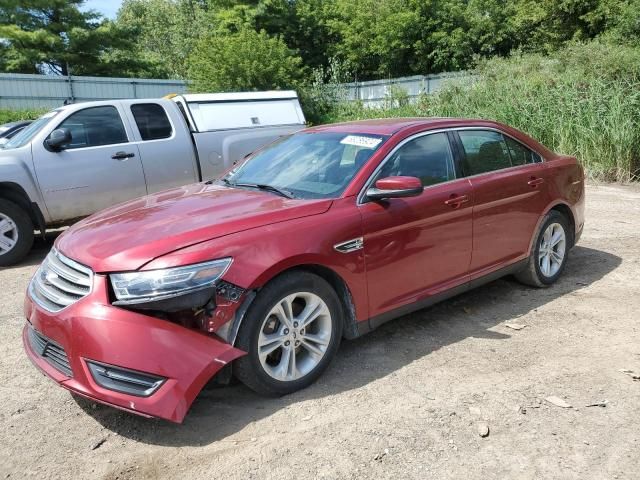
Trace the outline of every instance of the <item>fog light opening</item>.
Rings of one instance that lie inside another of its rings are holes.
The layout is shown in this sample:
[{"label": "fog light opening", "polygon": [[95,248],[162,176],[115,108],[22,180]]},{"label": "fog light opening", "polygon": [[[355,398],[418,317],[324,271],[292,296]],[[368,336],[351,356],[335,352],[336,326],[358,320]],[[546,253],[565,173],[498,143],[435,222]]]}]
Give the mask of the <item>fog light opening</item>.
[{"label": "fog light opening", "polygon": [[166,378],[155,375],[127,369],[90,360],[86,360],[87,365],[95,382],[102,387],[106,389],[135,396],[143,397],[147,397],[155,393],[166,380]]}]

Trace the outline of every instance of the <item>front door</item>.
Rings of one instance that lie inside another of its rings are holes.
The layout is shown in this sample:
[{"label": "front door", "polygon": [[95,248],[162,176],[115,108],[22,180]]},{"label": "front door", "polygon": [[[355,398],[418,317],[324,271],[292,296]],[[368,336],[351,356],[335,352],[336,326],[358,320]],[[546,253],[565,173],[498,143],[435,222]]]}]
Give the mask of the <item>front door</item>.
[{"label": "front door", "polygon": [[147,194],[145,179],[138,149],[135,143],[131,143],[120,114],[116,106],[108,106],[90,107],[73,113],[59,124],[56,128],[68,128],[72,136],[71,142],[58,152],[52,151],[42,144],[33,144],[33,156],[39,183],[46,206],[53,221],[59,221],[86,216],[117,203]]},{"label": "front door", "polygon": [[361,207],[364,235],[364,247],[371,318],[429,297],[466,281],[471,256],[472,242],[472,189],[467,179],[457,179],[451,147],[446,133],[420,134],[403,143],[386,159],[375,179],[398,175],[418,177],[423,181],[424,191],[420,196],[379,201],[366,201]]}]

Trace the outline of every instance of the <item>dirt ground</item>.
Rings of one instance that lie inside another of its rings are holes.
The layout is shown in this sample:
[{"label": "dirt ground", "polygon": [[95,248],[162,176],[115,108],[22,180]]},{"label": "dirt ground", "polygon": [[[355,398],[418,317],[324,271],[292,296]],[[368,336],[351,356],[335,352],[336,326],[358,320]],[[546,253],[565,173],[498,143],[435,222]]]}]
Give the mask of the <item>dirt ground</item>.
[{"label": "dirt ground", "polygon": [[[326,374],[312,387],[281,399],[262,399],[241,385],[223,388],[207,387],[197,399],[183,425],[145,419],[76,399],[38,372],[27,359],[21,346],[22,302],[27,280],[52,243],[41,241],[26,263],[0,272],[0,478],[91,478],[282,479],[287,478],[394,479],[640,479],[640,382],[624,369],[640,374],[640,187],[589,186],[586,229],[580,244],[573,250],[565,274],[554,287],[544,290],[529,289],[510,279],[500,280],[457,298],[390,323],[359,340],[343,343],[337,358]],[[554,395],[572,407],[558,407],[545,399]],[[527,326],[519,331],[508,327],[508,322]],[[486,425],[490,433],[484,438],[478,432]]]}]

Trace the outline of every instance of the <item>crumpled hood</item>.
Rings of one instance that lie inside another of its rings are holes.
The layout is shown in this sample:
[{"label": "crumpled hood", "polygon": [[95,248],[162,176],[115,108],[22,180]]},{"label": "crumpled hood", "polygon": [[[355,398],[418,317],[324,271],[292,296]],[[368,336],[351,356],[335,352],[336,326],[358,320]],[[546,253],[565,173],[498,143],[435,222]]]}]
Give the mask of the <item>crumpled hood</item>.
[{"label": "crumpled hood", "polygon": [[107,272],[136,270],[155,258],[191,245],[253,228],[307,216],[320,214],[328,210],[332,200],[305,200],[289,199],[266,192],[231,188],[220,185],[194,184],[147,196],[106,209],[83,220],[65,231],[56,241],[56,248],[65,255],[91,268],[96,272]]}]

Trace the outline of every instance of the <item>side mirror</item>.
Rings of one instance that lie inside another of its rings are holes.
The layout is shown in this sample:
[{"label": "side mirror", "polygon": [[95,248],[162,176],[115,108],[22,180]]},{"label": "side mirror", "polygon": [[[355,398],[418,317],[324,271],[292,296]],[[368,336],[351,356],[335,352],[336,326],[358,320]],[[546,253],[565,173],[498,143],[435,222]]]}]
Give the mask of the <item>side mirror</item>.
[{"label": "side mirror", "polygon": [[72,139],[71,132],[66,128],[60,128],[53,131],[45,141],[47,147],[54,151],[58,151],[62,150],[64,145],[71,143]]},{"label": "side mirror", "polygon": [[423,188],[421,180],[415,177],[403,176],[393,176],[378,180],[373,187],[369,188],[366,192],[367,197],[374,200],[393,198],[400,198],[418,196],[423,192]]}]

